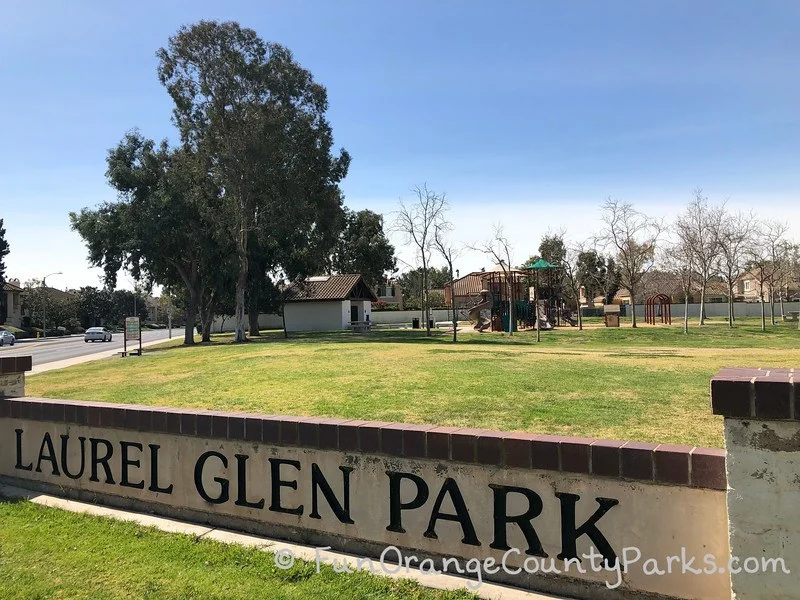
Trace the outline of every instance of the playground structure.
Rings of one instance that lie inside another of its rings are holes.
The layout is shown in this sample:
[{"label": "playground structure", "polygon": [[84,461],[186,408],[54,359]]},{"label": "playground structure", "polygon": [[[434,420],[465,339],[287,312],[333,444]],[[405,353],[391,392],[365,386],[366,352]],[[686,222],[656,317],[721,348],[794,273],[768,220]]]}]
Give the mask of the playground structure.
[{"label": "playground structure", "polygon": [[446,287],[445,296],[449,305],[454,306],[457,297],[461,296],[459,311],[471,321],[475,331],[508,332],[522,330],[538,331],[551,330],[560,325],[578,326],[578,319],[575,310],[568,308],[563,293],[559,267],[542,259],[533,264],[517,269],[508,269],[501,265],[489,271],[474,272],[457,281],[474,279],[460,284],[460,294],[456,292],[455,281],[450,284],[449,295]]},{"label": "playground structure", "polygon": [[671,324],[671,300],[666,294],[660,293],[654,295],[647,299],[645,306],[645,319],[648,324],[656,325],[656,317],[660,317],[661,324]]},{"label": "playground structure", "polygon": [[[535,287],[528,285],[534,280],[530,270],[512,270],[487,272],[483,279],[485,285],[481,298],[475,306],[469,310],[470,319],[477,324],[478,320],[472,317],[476,307],[482,306],[486,301],[483,293],[488,293],[492,299],[492,305],[481,310],[491,309],[491,331],[516,331],[520,329],[537,330],[550,330],[562,321],[561,299],[552,292],[553,286],[549,284],[547,297],[543,299],[535,299]],[[549,269],[555,269],[554,265],[547,264]],[[489,328],[485,326],[480,331]],[[546,281],[550,282],[550,276]]]},{"label": "playground structure", "polygon": [[[517,331],[519,322],[525,318],[527,310],[524,285],[525,272],[513,269],[505,271],[490,271],[484,276],[485,288],[491,295],[493,299],[493,303],[491,311],[491,331]],[[513,302],[513,323],[511,318],[512,304]]]},{"label": "playground structure", "polygon": [[481,298],[479,302],[469,309],[468,316],[470,320],[475,324],[473,328],[477,331],[482,332],[491,326],[492,322],[491,317],[482,316],[482,311],[487,310],[491,312],[493,305],[493,300],[491,292],[484,288],[481,292]]}]

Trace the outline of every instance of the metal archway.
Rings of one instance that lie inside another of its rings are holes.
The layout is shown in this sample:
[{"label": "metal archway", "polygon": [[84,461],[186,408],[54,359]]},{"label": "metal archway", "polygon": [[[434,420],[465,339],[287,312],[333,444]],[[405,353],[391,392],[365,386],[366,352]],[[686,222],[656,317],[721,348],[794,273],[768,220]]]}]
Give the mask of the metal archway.
[{"label": "metal archway", "polygon": [[[671,300],[669,296],[660,293],[654,295],[647,299],[645,306],[645,319],[648,324],[655,325],[656,317],[660,317],[661,323],[666,324],[671,324]],[[658,305],[658,313],[656,313],[656,305]]]}]

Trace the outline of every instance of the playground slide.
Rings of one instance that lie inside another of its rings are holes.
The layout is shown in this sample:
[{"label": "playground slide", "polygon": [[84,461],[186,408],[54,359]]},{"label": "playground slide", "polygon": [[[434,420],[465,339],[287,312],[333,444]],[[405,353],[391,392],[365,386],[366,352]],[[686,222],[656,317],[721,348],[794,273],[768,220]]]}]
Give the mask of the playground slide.
[{"label": "playground slide", "polygon": [[543,330],[552,330],[553,326],[550,322],[548,318],[547,314],[543,305],[539,304],[537,307],[537,327]]},{"label": "playground slide", "polygon": [[491,326],[491,318],[489,317],[482,316],[481,312],[485,310],[491,311],[493,304],[492,294],[487,290],[481,290],[481,300],[471,308],[468,313],[468,317],[474,324],[474,330],[481,332]]}]

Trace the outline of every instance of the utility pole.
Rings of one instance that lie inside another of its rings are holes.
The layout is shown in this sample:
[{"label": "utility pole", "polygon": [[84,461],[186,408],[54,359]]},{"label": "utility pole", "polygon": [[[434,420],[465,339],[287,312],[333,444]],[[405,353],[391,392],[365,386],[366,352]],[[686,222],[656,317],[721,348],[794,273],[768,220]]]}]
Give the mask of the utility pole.
[{"label": "utility pole", "polygon": [[61,272],[56,272],[47,275],[43,277],[42,282],[42,290],[43,294],[42,297],[43,319],[43,338],[46,339],[46,303],[47,297],[46,278],[50,276],[64,274]]}]

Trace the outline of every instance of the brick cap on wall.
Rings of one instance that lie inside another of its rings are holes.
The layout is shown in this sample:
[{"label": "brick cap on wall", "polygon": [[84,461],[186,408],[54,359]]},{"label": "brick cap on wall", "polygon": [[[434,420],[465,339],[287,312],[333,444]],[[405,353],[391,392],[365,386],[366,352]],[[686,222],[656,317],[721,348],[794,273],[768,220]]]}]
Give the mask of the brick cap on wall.
[{"label": "brick cap on wall", "polygon": [[800,382],[800,369],[786,368],[726,368],[719,371],[711,380],[711,393],[712,413],[730,418],[769,420],[800,420],[800,407],[795,407],[795,374]]},{"label": "brick cap on wall", "polygon": [[32,370],[32,358],[29,354],[28,356],[8,357],[0,357],[0,375],[23,373]]},{"label": "brick cap on wall", "polygon": [[509,433],[469,428],[443,427],[358,420],[224,412],[205,410],[48,399],[47,398],[0,398],[0,418],[12,418],[138,431],[223,439],[327,450],[373,453],[410,459],[421,458],[506,468],[537,469],[661,484],[720,490],[727,489],[725,450],[666,444],[656,444],[522,433]]}]

